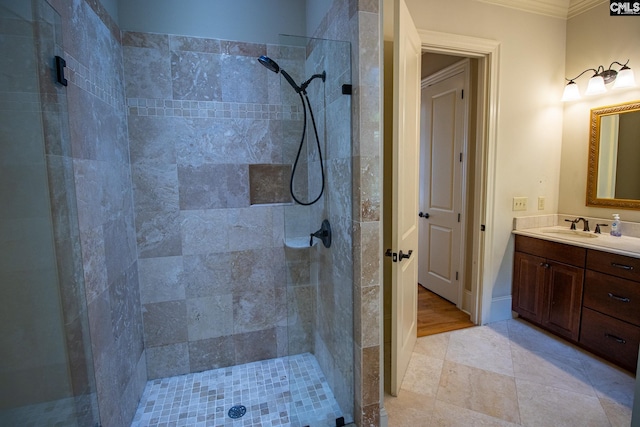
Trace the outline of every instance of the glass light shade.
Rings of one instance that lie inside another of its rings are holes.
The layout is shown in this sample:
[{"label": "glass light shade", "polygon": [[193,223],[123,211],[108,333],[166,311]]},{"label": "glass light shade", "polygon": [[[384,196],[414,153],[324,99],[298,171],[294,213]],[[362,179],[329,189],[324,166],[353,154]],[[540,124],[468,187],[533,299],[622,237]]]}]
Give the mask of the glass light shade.
[{"label": "glass light shade", "polygon": [[571,81],[565,87],[563,95],[561,100],[564,102],[578,100],[576,99],[580,99],[580,95],[578,86],[575,82]]},{"label": "glass light shade", "polygon": [[594,95],[599,94],[607,92],[606,91],[604,80],[601,76],[596,75],[589,80],[587,89],[584,95]]},{"label": "glass light shade", "polygon": [[616,79],[613,86],[614,89],[627,88],[636,86],[634,75],[633,71],[629,68],[624,68],[619,71]]}]

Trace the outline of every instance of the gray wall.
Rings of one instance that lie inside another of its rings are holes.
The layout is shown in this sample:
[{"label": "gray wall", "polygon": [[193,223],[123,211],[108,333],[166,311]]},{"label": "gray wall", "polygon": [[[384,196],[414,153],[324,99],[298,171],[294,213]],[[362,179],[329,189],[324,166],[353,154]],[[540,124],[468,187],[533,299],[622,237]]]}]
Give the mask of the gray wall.
[{"label": "gray wall", "polygon": [[257,43],[278,43],[278,34],[305,35],[305,2],[300,0],[190,0],[183,2],[172,0],[118,0],[119,23],[121,30],[152,33],[173,34]]},{"label": "gray wall", "polygon": [[[16,19],[1,6],[0,48],[3,58],[8,58],[10,68],[20,69],[19,73],[3,72],[0,78],[2,106],[0,118],[0,232],[0,358],[2,365],[0,372],[0,411],[25,405],[56,400],[71,396],[71,386],[69,382],[62,311],[58,286],[54,245],[54,230],[51,216],[41,108],[39,92],[36,40],[30,20]],[[8,421],[1,415],[0,424]]]},{"label": "gray wall", "polygon": [[102,5],[106,11],[117,24],[118,22],[118,0],[99,0]]}]

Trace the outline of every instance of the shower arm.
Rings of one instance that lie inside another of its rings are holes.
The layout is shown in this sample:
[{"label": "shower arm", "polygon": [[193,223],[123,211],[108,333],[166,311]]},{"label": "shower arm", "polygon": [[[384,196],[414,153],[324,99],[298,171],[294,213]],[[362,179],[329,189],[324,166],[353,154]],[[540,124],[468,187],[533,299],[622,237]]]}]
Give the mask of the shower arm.
[{"label": "shower arm", "polygon": [[322,73],[313,75],[307,80],[301,84],[299,92],[306,94],[306,89],[311,82],[315,79],[317,78],[321,78],[324,83],[326,79],[326,73],[324,70]]}]

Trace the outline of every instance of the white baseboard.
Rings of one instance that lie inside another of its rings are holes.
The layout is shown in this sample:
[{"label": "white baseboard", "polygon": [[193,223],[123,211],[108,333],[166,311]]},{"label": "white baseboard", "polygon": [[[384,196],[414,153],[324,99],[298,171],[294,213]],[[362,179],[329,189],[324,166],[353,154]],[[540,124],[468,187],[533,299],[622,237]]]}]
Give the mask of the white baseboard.
[{"label": "white baseboard", "polygon": [[512,297],[510,294],[509,296],[499,297],[493,298],[491,304],[491,309],[489,323],[501,321],[508,320],[512,318]]}]

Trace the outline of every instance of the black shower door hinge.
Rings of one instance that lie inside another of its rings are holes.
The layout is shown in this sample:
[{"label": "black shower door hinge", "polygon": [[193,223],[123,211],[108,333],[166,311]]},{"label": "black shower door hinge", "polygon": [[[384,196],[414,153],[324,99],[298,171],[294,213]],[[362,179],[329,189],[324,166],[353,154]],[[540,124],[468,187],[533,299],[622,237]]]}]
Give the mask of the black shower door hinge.
[{"label": "black shower door hinge", "polygon": [[67,86],[68,82],[64,75],[64,69],[66,66],[66,62],[63,58],[59,56],[55,56],[56,78],[57,83],[62,84],[60,85]]}]

